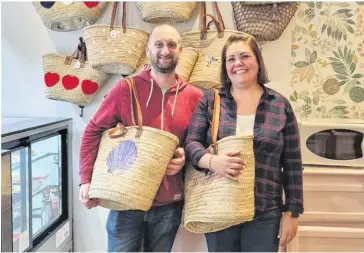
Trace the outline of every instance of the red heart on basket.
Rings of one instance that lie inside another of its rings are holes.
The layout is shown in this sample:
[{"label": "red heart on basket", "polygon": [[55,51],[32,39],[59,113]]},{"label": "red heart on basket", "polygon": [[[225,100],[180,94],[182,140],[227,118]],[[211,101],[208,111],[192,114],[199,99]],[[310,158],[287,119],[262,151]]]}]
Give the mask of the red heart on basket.
[{"label": "red heart on basket", "polygon": [[44,77],[44,80],[47,87],[51,87],[55,85],[59,80],[60,78],[58,74],[57,73],[47,72]]},{"label": "red heart on basket", "polygon": [[82,80],[81,88],[84,94],[89,95],[93,94],[94,93],[98,90],[98,84],[97,82],[93,82],[90,80],[84,80],[83,82]]},{"label": "red heart on basket", "polygon": [[79,80],[76,76],[66,75],[62,78],[62,83],[65,89],[67,90],[74,89],[79,84]]},{"label": "red heart on basket", "polygon": [[88,8],[92,8],[98,5],[99,1],[84,1],[84,3]]}]

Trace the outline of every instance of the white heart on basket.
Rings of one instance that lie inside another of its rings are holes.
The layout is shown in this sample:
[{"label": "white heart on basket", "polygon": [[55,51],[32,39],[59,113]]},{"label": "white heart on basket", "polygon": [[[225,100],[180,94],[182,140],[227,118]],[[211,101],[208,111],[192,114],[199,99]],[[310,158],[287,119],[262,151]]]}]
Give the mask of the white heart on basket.
[{"label": "white heart on basket", "polygon": [[74,3],[74,1],[61,1],[62,4],[66,5],[70,5]]}]

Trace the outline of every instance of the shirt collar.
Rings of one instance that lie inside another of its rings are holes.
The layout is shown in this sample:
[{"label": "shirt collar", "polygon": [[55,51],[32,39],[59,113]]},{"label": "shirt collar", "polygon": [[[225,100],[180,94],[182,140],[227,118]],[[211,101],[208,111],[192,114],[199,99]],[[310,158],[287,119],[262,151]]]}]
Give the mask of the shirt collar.
[{"label": "shirt collar", "polygon": [[[269,88],[264,85],[262,85],[263,89],[263,97],[266,98],[271,97],[275,97],[275,94],[273,90]],[[232,97],[231,92],[230,94],[230,89],[227,89],[223,87],[219,89],[219,93],[220,97],[222,95],[227,97],[231,99]]]}]

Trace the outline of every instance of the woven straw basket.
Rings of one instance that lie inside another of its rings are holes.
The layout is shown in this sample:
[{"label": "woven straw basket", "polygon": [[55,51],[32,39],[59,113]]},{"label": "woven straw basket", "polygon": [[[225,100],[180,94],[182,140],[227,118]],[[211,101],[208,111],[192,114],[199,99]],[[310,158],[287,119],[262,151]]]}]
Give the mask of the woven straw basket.
[{"label": "woven straw basket", "polygon": [[[193,69],[198,56],[198,52],[196,49],[192,48],[183,48],[178,63],[176,67],[176,73],[177,73],[183,78],[184,78],[187,82]],[[136,70],[133,74],[133,76],[138,74],[142,71],[148,66],[146,65],[150,65],[150,59],[145,55],[143,55]]]},{"label": "woven straw basket", "polygon": [[[54,53],[51,53],[43,55],[43,64],[45,87],[45,92],[46,98],[56,100],[69,102],[80,106],[84,106],[92,102],[92,101],[98,92],[100,88],[108,79],[109,75],[97,70],[93,69],[90,65],[88,61],[79,60],[74,58],[73,56],[69,57],[60,55]],[[83,64],[78,68],[74,67],[80,62]]]},{"label": "woven straw basket", "polygon": [[[182,47],[191,47],[197,49],[199,52],[198,58],[195,64],[194,68],[188,81],[193,85],[200,88],[205,89],[217,88],[221,86],[220,76],[221,74],[221,53],[223,47],[231,35],[236,34],[249,35],[242,32],[231,30],[225,30],[224,24],[217,3],[213,1],[218,17],[218,22],[212,15],[206,14],[205,2],[201,2],[201,31],[186,32],[182,34]],[[206,16],[208,16],[212,18],[218,30],[210,31],[206,25]]]},{"label": "woven straw basket", "polygon": [[87,26],[95,23],[100,16],[107,5],[107,2],[98,2],[97,4],[80,2],[74,2],[69,5],[64,4],[60,1],[52,2],[32,2],[37,12],[40,16],[45,26],[55,31],[60,32],[64,32],[82,29]]},{"label": "woven straw basket", "polygon": [[246,164],[238,180],[235,181],[225,177],[221,177],[216,174],[207,175],[203,172],[195,170],[192,166],[188,166],[186,174],[184,226],[188,231],[196,233],[207,233],[219,231],[227,228],[253,219],[255,210],[254,188],[255,182],[255,163],[253,147],[253,136],[230,136],[217,141],[217,137],[220,109],[220,98],[215,88],[215,96],[212,126],[213,149],[210,153],[221,154],[232,152],[241,151],[241,157]]},{"label": "woven straw basket", "polygon": [[242,154],[241,157],[246,164],[238,181],[235,181],[225,177],[221,178],[214,174],[206,176],[204,172],[200,172],[191,167],[187,168],[186,176],[185,207],[184,226],[188,231],[196,233],[204,233],[215,232],[246,221],[252,220],[254,216],[254,190],[255,168],[253,148],[253,137],[239,136],[231,136],[220,140],[217,143],[219,153],[225,153],[240,150]]},{"label": "woven straw basket", "polygon": [[126,27],[126,3],[123,1],[123,17],[122,26],[114,26],[116,13],[118,2],[114,2],[112,14],[111,25],[94,25],[84,28],[84,36],[88,50],[88,56],[93,68],[99,69],[106,73],[129,75],[133,73],[137,67],[146,46],[149,35],[148,33],[140,29],[130,27]]},{"label": "woven straw basket", "polygon": [[134,119],[134,126],[125,127],[120,124],[115,128],[105,132],[102,136],[96,161],[94,167],[92,179],[89,194],[91,198],[98,198],[100,206],[110,209],[117,210],[140,210],[147,211],[151,207],[156,194],[166,172],[168,164],[174,153],[179,141],[175,135],[158,129],[142,126],[142,120],[139,102],[136,100],[135,89],[133,81],[126,79],[135,100],[137,106],[138,116],[138,124],[136,127]]},{"label": "woven straw basket", "polygon": [[153,23],[179,23],[188,21],[191,17],[193,11],[196,6],[196,2],[136,2],[136,5],[144,22]]},{"label": "woven straw basket", "polygon": [[273,3],[267,2],[269,3],[262,2],[262,4],[247,4],[247,2],[231,2],[233,8],[234,16],[238,30],[248,33],[254,36],[257,41],[272,41],[276,40],[280,37],[287,26],[295,14],[298,8],[299,4],[295,3],[281,3],[277,2]]}]

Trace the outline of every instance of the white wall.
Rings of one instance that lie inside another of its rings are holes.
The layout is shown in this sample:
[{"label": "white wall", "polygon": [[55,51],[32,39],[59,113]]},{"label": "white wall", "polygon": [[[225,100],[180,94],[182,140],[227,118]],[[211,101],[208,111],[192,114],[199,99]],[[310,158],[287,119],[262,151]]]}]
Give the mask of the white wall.
[{"label": "white wall", "polygon": [[[78,166],[80,138],[86,125],[101,102],[103,97],[111,87],[120,77],[115,75],[103,86],[92,104],[86,107],[83,118],[79,117],[80,109],[76,106],[71,104],[49,100],[44,97],[42,65],[41,55],[47,53],[57,51],[61,54],[72,54],[78,42],[78,37],[82,36],[82,31],[77,31],[65,33],[51,31],[45,27],[33,7],[31,2],[2,2],[2,23],[2,91],[1,104],[3,117],[73,117],[73,152],[74,182],[74,225],[75,251],[107,251],[107,244],[105,226],[107,215],[107,210],[100,208],[88,210],[78,203]],[[263,45],[263,54],[270,78],[273,82],[270,86],[287,96],[289,92],[290,48],[290,38],[293,25],[291,22],[279,40]],[[201,235],[190,234],[181,227],[173,251],[206,251],[205,238]],[[141,20],[134,4],[128,3],[128,24],[150,32],[154,25],[145,23]],[[234,29],[232,9],[230,2],[221,2],[219,6],[223,15],[226,29]],[[187,23],[174,25],[181,32],[199,29],[198,9],[196,9],[191,20]],[[106,10],[97,23],[109,23],[112,5],[110,3]],[[207,2],[207,12],[211,13],[211,5]],[[120,18],[123,11],[119,9]]]}]

